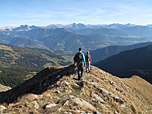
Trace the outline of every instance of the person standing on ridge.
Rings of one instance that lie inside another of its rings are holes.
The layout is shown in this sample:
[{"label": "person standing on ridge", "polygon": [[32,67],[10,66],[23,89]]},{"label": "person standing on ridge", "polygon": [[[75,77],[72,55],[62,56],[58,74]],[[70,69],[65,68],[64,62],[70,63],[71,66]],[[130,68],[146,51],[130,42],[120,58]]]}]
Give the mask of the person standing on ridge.
[{"label": "person standing on ridge", "polygon": [[[74,65],[77,66],[78,70],[78,80],[83,79],[83,76],[85,64],[85,56],[83,52],[82,53],[82,49],[80,46],[79,51],[79,53],[78,51],[74,57]],[[80,73],[81,71],[81,75]]]},{"label": "person standing on ridge", "polygon": [[90,72],[91,59],[91,56],[89,51],[88,50],[86,57],[85,55],[86,65],[86,72]]}]

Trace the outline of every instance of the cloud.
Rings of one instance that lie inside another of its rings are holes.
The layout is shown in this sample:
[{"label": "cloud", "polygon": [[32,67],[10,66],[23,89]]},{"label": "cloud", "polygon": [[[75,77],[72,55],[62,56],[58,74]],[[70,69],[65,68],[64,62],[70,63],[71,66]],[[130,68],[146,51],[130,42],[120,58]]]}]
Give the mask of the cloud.
[{"label": "cloud", "polygon": [[120,23],[132,23],[136,24],[137,23],[141,24],[146,23],[152,23],[152,20],[150,20],[152,17],[152,8],[151,10],[152,2],[149,0],[145,0],[141,1],[137,0],[109,0],[111,1],[105,0],[44,0],[46,1],[40,0],[29,0],[32,2],[26,2],[28,1],[24,0],[25,5],[21,2],[18,3],[17,1],[12,5],[9,1],[8,3],[10,7],[2,5],[0,6],[4,6],[0,9],[1,16],[0,14],[0,19],[1,23],[5,24],[14,23],[22,24],[27,23],[41,25],[46,24],[60,24],[78,22],[94,24],[94,23],[101,24],[111,23],[115,22]]}]

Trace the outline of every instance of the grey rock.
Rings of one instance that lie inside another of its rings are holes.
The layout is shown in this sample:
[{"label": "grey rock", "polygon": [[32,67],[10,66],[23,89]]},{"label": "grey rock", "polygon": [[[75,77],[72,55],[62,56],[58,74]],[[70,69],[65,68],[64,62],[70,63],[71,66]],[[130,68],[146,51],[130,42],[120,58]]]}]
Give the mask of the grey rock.
[{"label": "grey rock", "polygon": [[69,95],[70,98],[74,98],[74,96],[73,95]]},{"label": "grey rock", "polygon": [[58,104],[53,103],[55,104],[50,104],[46,105],[46,108],[50,108],[56,106]]},{"label": "grey rock", "polygon": [[38,105],[37,101],[33,101],[32,104],[33,102],[34,108],[38,109],[39,107],[39,103]]},{"label": "grey rock", "polygon": [[97,100],[93,98],[92,97],[92,101],[95,102]]},{"label": "grey rock", "polygon": [[56,110],[60,112],[62,108],[60,106],[60,108]]},{"label": "grey rock", "polygon": [[78,84],[73,82],[71,85],[78,87],[80,86]]},{"label": "grey rock", "polygon": [[47,88],[50,89],[51,89],[55,87],[60,87],[60,85],[56,84],[52,84],[54,85],[51,85]]},{"label": "grey rock", "polygon": [[105,80],[105,77],[103,76],[100,77],[102,78],[100,79]]},{"label": "grey rock", "polygon": [[118,81],[120,86],[124,87],[125,89],[126,87],[126,91],[129,92],[129,88],[126,84],[125,85],[123,81],[119,80]]},{"label": "grey rock", "polygon": [[66,101],[63,101],[62,105],[64,105],[64,106],[69,104],[69,100],[64,100]]},{"label": "grey rock", "polygon": [[93,86],[98,86],[99,84],[95,82],[91,82]]},{"label": "grey rock", "polygon": [[107,94],[107,95],[115,100],[115,101],[121,103],[119,104],[123,104],[125,102],[121,99],[123,98],[120,98],[107,90],[103,88],[100,88],[102,92]]},{"label": "grey rock", "polygon": [[91,104],[84,100],[79,98],[74,98],[76,99],[72,99],[74,103],[82,107],[90,109],[96,111],[96,108],[95,110],[94,106],[91,105]]},{"label": "grey rock", "polygon": [[66,90],[66,93],[71,93],[73,91],[69,90]]},{"label": "grey rock", "polygon": [[56,92],[57,93],[61,93],[58,89]]},{"label": "grey rock", "polygon": [[115,82],[111,81],[108,82],[114,87],[116,87],[116,86]]},{"label": "grey rock", "polygon": [[64,112],[64,114],[73,114],[70,112]]},{"label": "grey rock", "polygon": [[113,99],[117,101],[115,102],[119,102],[121,104],[125,103],[124,102],[121,97],[120,99],[118,96],[114,96],[113,98],[115,98]]},{"label": "grey rock", "polygon": [[81,111],[77,109],[76,108],[76,112],[80,113]]},{"label": "grey rock", "polygon": [[63,85],[65,86],[69,86],[69,82],[65,81],[62,81]]},{"label": "grey rock", "polygon": [[114,114],[120,114],[115,110]]},{"label": "grey rock", "polygon": [[123,92],[123,90],[116,88],[115,89],[121,93]]},{"label": "grey rock", "polygon": [[119,80],[118,81],[120,86],[124,86],[124,85],[123,81]]},{"label": "grey rock", "polygon": [[102,74],[104,74],[104,71],[100,69],[99,72]]},{"label": "grey rock", "polygon": [[84,112],[86,111],[81,111],[77,109],[76,108],[76,112],[78,112],[80,114],[91,114],[89,113]]},{"label": "grey rock", "polygon": [[81,111],[80,114],[88,114],[84,111]]},{"label": "grey rock", "polygon": [[100,90],[108,95],[110,92],[107,90],[103,88],[100,88]]},{"label": "grey rock", "polygon": [[6,106],[1,105],[0,106],[0,111],[2,111],[8,108],[4,107]]},{"label": "grey rock", "polygon": [[107,103],[101,98],[101,97],[96,94],[93,94],[93,97],[99,102],[103,104]]},{"label": "grey rock", "polygon": [[121,110],[126,109],[127,109],[127,106],[123,104],[120,106],[120,108]]}]

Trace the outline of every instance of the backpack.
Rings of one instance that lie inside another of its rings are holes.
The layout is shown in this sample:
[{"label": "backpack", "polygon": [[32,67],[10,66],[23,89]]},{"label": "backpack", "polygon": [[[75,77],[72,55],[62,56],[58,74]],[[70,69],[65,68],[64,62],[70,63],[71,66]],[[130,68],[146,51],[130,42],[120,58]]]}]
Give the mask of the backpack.
[{"label": "backpack", "polygon": [[83,58],[81,53],[77,53],[74,57],[74,61],[78,64],[82,63]]}]

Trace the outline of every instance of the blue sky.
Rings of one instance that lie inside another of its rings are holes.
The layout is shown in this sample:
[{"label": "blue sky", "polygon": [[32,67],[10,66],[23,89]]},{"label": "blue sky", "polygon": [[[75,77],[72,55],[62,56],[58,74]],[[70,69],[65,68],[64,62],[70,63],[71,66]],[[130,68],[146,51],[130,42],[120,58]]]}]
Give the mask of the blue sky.
[{"label": "blue sky", "polygon": [[128,23],[141,25],[152,24],[152,0],[0,0],[0,27],[9,26],[18,26],[24,24],[33,25],[44,26],[52,24],[69,24],[74,22],[78,23],[91,24],[106,24],[117,23],[126,24]]}]

